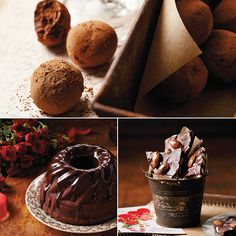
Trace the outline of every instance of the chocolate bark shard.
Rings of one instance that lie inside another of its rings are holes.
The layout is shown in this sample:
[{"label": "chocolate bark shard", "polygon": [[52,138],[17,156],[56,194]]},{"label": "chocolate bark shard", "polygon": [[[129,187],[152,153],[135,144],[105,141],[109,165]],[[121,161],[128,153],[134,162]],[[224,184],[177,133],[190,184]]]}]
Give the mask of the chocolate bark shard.
[{"label": "chocolate bark shard", "polygon": [[168,163],[169,167],[169,171],[165,174],[169,176],[172,178],[179,178],[181,174],[181,168],[182,160],[181,155],[182,151],[180,147],[179,149],[176,149],[169,154],[167,154],[163,155],[164,161],[164,162]]},{"label": "chocolate bark shard", "polygon": [[160,153],[158,152],[146,152],[147,159],[153,169],[155,168],[159,168],[160,164],[161,163],[163,158],[162,157]]},{"label": "chocolate bark shard", "polygon": [[218,220],[214,220],[213,223],[215,230],[215,231],[221,235],[225,236],[226,235],[236,235],[236,214],[235,216],[231,216],[224,219]]},{"label": "chocolate bark shard", "polygon": [[186,177],[202,175],[204,175],[206,174],[205,171],[207,163],[206,158],[207,160],[206,151],[204,147],[202,147],[196,151],[189,160],[188,164],[188,168],[189,167],[186,175],[184,176]]},{"label": "chocolate bark shard", "polygon": [[196,136],[195,136],[190,150],[188,156],[191,156],[195,151],[196,153],[196,151],[199,147],[203,145],[203,140],[201,140]]},{"label": "chocolate bark shard", "polygon": [[163,153],[155,152],[148,152],[146,153],[149,164],[149,170],[148,172],[150,176],[154,177],[157,175],[165,175],[171,178],[187,178],[202,175],[206,175],[207,173],[206,169],[207,165],[207,159],[206,150],[202,146],[204,142],[194,135],[193,131],[189,130],[187,127],[183,127],[178,135],[174,135],[165,140],[165,150]]},{"label": "chocolate bark shard", "polygon": [[180,133],[177,137],[177,138],[181,143],[183,147],[182,146],[182,150],[185,154],[189,154],[188,153],[192,145],[194,138],[194,136],[193,131],[189,130],[187,127],[183,127]]},{"label": "chocolate bark shard", "polygon": [[181,147],[183,152],[186,154],[187,154],[191,147],[193,142],[194,138],[193,139],[194,135],[193,132],[186,127],[183,127],[181,130],[180,134],[171,136],[171,137],[165,140],[165,152],[169,152],[179,148]]},{"label": "chocolate bark shard", "polygon": [[146,152],[146,156],[149,164],[148,175],[151,176],[152,176],[153,173],[157,172],[157,170],[160,166],[163,159],[163,158],[159,152]]}]

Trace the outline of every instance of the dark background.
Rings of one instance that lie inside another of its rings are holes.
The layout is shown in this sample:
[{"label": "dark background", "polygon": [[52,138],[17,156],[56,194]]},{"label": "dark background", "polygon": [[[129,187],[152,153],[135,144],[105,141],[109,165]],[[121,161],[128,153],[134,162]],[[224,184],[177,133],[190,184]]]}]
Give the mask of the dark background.
[{"label": "dark background", "polygon": [[178,134],[180,130],[184,125],[193,130],[198,137],[204,140],[204,145],[207,150],[209,161],[208,165],[209,173],[207,179],[205,193],[229,195],[236,195],[236,119],[192,119],[188,120],[184,119],[146,120],[138,119],[140,120],[121,120],[119,123],[119,207],[132,206],[146,204],[151,200],[151,196],[148,184],[140,168],[141,162],[144,169],[147,165],[145,151],[163,151],[164,147],[164,140],[174,134]]}]

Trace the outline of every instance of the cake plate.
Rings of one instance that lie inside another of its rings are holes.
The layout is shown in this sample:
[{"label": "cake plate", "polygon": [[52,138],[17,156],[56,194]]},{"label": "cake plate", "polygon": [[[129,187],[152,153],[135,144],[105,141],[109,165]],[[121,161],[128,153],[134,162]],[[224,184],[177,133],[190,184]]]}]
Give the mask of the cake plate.
[{"label": "cake plate", "polygon": [[74,233],[87,234],[103,232],[111,230],[117,227],[117,222],[116,218],[113,219],[102,224],[87,226],[74,225],[61,222],[52,218],[47,214],[45,212],[40,206],[39,196],[40,188],[45,173],[43,173],[34,180],[32,182],[28,188],[26,192],[25,199],[26,205],[29,211],[37,220],[46,225],[54,229],[70,233]]}]

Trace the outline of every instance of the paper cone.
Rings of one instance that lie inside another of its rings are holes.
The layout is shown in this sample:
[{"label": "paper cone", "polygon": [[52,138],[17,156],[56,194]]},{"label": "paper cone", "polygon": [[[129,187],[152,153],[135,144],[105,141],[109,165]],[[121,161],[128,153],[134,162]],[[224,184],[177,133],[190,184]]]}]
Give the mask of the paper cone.
[{"label": "paper cone", "polygon": [[155,87],[161,82],[167,78],[187,63],[201,54],[202,52],[191,37],[182,21],[176,6],[175,0],[164,0],[156,29],[150,51],[144,73],[140,88],[136,106],[136,110],[138,110],[138,106],[140,101]]}]

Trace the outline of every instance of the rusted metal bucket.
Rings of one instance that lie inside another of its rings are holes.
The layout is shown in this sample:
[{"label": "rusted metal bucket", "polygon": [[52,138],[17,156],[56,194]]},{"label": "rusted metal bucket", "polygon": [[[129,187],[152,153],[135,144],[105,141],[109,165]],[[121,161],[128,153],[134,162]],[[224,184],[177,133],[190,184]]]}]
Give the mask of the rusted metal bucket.
[{"label": "rusted metal bucket", "polygon": [[196,178],[192,179],[182,179],[178,180],[168,179],[153,179],[146,175],[148,179],[150,187],[152,193],[153,201],[157,218],[157,223],[162,226],[175,228],[176,227],[191,227],[196,226],[200,224],[200,219],[204,188],[205,186],[205,177]]}]

